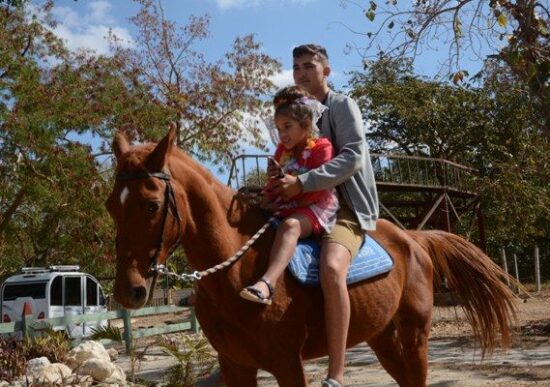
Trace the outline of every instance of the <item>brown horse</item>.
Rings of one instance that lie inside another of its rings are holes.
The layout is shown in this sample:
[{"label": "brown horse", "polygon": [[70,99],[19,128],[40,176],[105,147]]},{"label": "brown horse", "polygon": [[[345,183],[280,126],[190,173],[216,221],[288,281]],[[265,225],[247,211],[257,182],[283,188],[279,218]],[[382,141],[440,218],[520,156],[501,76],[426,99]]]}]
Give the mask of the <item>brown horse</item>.
[{"label": "brown horse", "polygon": [[[132,147],[122,134],[117,134],[113,146],[117,161],[117,180],[106,205],[117,227],[117,268],[114,292],[115,299],[127,308],[141,308],[149,298],[155,278],[154,264],[166,262],[172,248],[181,242],[190,265],[199,272],[221,263],[234,254],[266,222],[261,212],[240,201],[233,190],[219,182],[211,173],[173,145],[174,133],[172,129],[160,143]],[[351,320],[348,341],[349,347],[366,341],[375,352],[382,365],[400,386],[426,386],[428,345],[433,303],[433,286],[443,275],[458,295],[484,351],[494,347],[499,329],[504,346],[508,342],[514,310],[514,296],[501,280],[502,270],[471,243],[455,235],[438,231],[403,231],[387,221],[379,220],[376,232],[369,233],[394,257],[395,266],[389,273],[350,286]],[[274,232],[268,229],[239,261],[198,281],[196,313],[204,333],[218,353],[220,365],[226,385],[242,387],[257,386],[257,373],[260,368],[273,374],[281,386],[307,386],[302,360],[325,356],[327,352],[321,287],[302,286],[286,272],[278,282],[273,305],[267,307],[246,301],[238,296],[244,286],[254,283],[265,270]]]}]

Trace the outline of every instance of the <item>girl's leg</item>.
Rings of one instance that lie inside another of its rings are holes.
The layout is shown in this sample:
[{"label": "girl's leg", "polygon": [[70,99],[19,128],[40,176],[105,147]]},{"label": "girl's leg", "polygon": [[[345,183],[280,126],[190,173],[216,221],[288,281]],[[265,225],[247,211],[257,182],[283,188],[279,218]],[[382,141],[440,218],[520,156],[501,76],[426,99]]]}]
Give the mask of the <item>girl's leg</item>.
[{"label": "girl's leg", "polygon": [[[284,219],[278,227],[270,255],[268,269],[262,277],[275,286],[278,279],[288,265],[295,251],[298,239],[305,238],[311,235],[312,231],[312,227],[310,219],[306,216],[302,214],[294,214]],[[253,287],[261,291],[263,297],[270,297],[271,295],[268,286],[262,281],[258,281]]]}]

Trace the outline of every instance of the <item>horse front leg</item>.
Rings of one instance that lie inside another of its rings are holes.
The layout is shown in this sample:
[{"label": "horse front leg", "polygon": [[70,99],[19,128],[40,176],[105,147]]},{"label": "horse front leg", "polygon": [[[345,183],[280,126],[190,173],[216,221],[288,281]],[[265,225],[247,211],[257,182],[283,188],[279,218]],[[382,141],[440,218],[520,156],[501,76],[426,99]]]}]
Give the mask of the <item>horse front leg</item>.
[{"label": "horse front leg", "polygon": [[257,375],[258,369],[241,365],[234,362],[227,357],[219,354],[218,358],[222,375],[223,382],[226,387],[257,387]]}]

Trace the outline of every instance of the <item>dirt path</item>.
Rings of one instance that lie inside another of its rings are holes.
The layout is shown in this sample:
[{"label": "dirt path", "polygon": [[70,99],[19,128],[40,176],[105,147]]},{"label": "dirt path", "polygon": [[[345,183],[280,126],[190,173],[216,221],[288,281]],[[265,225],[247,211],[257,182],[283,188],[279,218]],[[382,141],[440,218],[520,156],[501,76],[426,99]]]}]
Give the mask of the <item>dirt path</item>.
[{"label": "dirt path", "polygon": [[[461,312],[450,308],[435,308],[433,326],[430,341],[428,382],[430,386],[446,387],[459,386],[550,386],[550,291],[519,303],[518,330],[509,351],[496,350],[492,357],[481,360],[481,353],[475,346],[470,329]],[[373,352],[365,345],[360,345],[347,351],[346,386],[396,386],[396,384],[380,365]],[[167,368],[174,362],[157,348],[151,348],[137,376],[148,381],[161,382]],[[306,373],[312,386],[318,386],[325,375],[327,364],[327,358],[306,362]],[[263,387],[274,387],[278,384],[271,375],[265,372],[259,372],[259,385]],[[129,362],[122,357],[118,363],[127,371]]]}]

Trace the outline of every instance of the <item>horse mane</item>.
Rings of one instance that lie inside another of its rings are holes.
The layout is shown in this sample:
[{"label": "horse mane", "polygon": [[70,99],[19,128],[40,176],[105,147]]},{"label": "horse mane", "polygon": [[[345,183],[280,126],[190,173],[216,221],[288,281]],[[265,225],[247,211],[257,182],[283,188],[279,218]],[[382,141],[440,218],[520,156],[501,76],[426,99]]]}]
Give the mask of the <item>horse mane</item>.
[{"label": "horse mane", "polygon": [[[155,149],[156,143],[139,144],[132,145],[129,151],[122,156],[117,165],[117,173],[123,170],[128,172],[137,171],[141,171],[156,172],[148,170],[146,165],[149,154]],[[181,161],[181,165],[187,166],[186,173],[198,174],[208,185],[217,190],[225,191],[227,193],[234,191],[217,179],[208,169],[188,155],[185,151],[178,147],[173,147],[170,155]]]}]

